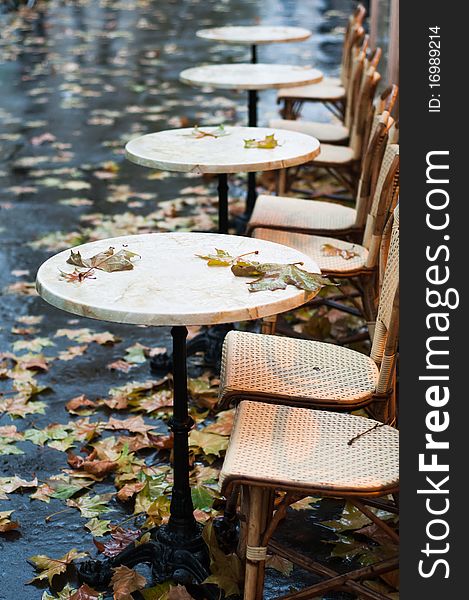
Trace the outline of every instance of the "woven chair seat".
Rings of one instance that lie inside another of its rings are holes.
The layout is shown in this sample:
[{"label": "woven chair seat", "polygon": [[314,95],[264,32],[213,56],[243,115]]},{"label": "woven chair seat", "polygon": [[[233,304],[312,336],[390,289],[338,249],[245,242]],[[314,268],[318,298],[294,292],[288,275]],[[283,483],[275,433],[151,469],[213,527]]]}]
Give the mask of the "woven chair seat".
[{"label": "woven chair seat", "polygon": [[378,422],[367,418],[345,414],[246,401],[242,401],[237,410],[234,425],[220,478],[223,490],[231,482],[256,482],[260,485],[265,484],[285,490],[317,490],[325,493],[344,492],[364,495],[390,492],[397,488],[399,476],[399,432],[390,426],[380,426],[355,440],[352,444],[347,443],[354,437],[372,428]]},{"label": "woven chair seat", "polygon": [[269,121],[269,127],[294,131],[310,135],[316,138],[321,142],[326,143],[336,143],[345,141],[349,136],[349,132],[348,128],[340,124],[315,122],[298,120],[273,119]]},{"label": "woven chair seat", "polygon": [[283,88],[278,91],[277,99],[281,99],[290,98],[294,99],[316,101],[328,101],[337,102],[345,99],[345,90],[339,78],[324,78],[320,83],[296,87]]},{"label": "woven chair seat", "polygon": [[[280,230],[257,228],[253,233],[253,238],[267,240],[297,249],[312,258],[318,265],[323,274],[345,274],[363,270],[365,267],[368,255],[368,250],[364,247],[358,244],[354,244],[334,238],[325,237]],[[335,256],[325,256],[322,248],[326,243],[342,250],[355,252],[357,256],[347,259],[339,255]]]},{"label": "woven chair seat", "polygon": [[310,162],[312,164],[318,166],[324,165],[339,166],[343,167],[353,163],[355,159],[355,152],[353,148],[348,146],[341,146],[324,143],[320,145],[320,152],[318,156]]},{"label": "woven chair seat", "polygon": [[354,227],[356,219],[356,213],[355,209],[341,205],[328,202],[268,195],[260,195],[257,199],[256,204],[249,223],[249,228],[253,229],[257,227],[277,228],[319,232],[324,230],[329,231],[335,231],[348,230]]},{"label": "woven chair seat", "polygon": [[346,408],[352,405],[356,406],[368,401],[376,389],[379,373],[377,366],[371,358],[359,352],[333,344],[315,341],[236,331],[230,331],[226,337],[223,348],[219,400],[222,405],[229,404],[230,399],[243,395],[279,403],[285,402],[305,406]]}]

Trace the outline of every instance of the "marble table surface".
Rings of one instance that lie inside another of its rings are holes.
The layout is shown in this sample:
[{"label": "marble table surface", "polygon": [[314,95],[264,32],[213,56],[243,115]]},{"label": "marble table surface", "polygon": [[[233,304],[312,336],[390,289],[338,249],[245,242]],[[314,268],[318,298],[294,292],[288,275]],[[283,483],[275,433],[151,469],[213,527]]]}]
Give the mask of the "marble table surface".
[{"label": "marble table surface", "polygon": [[196,86],[207,86],[222,89],[247,90],[259,90],[306,85],[320,82],[323,78],[322,72],[315,68],[300,66],[257,63],[237,63],[235,64],[223,64],[202,66],[186,69],[180,73],[180,80],[185,83]]},{"label": "marble table surface", "polygon": [[60,271],[72,272],[74,267],[66,263],[70,250],[63,251],[48,259],[39,269],[36,282],[37,289],[42,298],[59,309],[81,316],[112,322],[161,326],[186,325],[206,325],[253,319],[276,314],[300,306],[315,295],[289,285],[285,290],[250,292],[246,283],[254,279],[234,276],[229,267],[210,267],[197,254],[214,253],[216,248],[225,250],[235,257],[257,249],[260,253],[252,258],[261,262],[279,262],[284,263],[303,262],[306,270],[319,273],[318,265],[305,255],[291,248],[267,241],[238,236],[206,233],[154,233],[113,238],[84,244],[73,249],[80,252],[83,258],[88,258],[113,246],[116,252],[124,246],[141,256],[135,260],[133,270],[108,273],[95,269],[94,279],[88,278],[80,282],[70,282],[61,277]]},{"label": "marble table surface", "polygon": [[259,45],[273,43],[300,42],[309,38],[313,34],[310,30],[298,27],[278,26],[268,26],[257,25],[253,26],[228,26],[197,30],[196,35],[201,38],[209,40],[223,42],[229,44],[240,44]]},{"label": "marble table surface", "polygon": [[[193,128],[167,130],[138,137],[126,144],[126,158],[142,166],[172,171],[203,173],[226,173],[265,171],[299,165],[314,159],[320,152],[319,140],[311,136],[297,132],[273,128],[225,127],[226,135],[215,137],[207,136],[200,138],[195,137]],[[279,145],[273,149],[244,148],[244,139],[261,140],[274,133]],[[216,132],[218,128],[201,126],[200,130],[207,132]]]}]

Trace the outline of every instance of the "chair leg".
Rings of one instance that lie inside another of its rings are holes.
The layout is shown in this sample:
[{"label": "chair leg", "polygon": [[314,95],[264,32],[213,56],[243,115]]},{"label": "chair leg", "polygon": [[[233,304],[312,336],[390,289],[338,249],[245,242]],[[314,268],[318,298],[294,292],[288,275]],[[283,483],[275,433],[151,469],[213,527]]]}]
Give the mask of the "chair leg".
[{"label": "chair leg", "polygon": [[279,169],[277,172],[277,180],[276,184],[277,190],[276,189],[277,195],[281,196],[287,192],[287,168],[283,168],[285,169]]},{"label": "chair leg", "polygon": [[261,333],[264,334],[271,334],[271,335],[275,333],[277,320],[277,315],[276,315],[269,317],[265,317],[262,319],[261,326]]},{"label": "chair leg", "polygon": [[259,567],[259,560],[255,560],[253,555],[255,551],[259,546],[261,538],[261,528],[263,519],[264,503],[264,491],[258,487],[252,487],[249,489],[250,503],[250,508],[248,517],[247,528],[246,564],[245,575],[244,600],[256,600],[257,598]]}]

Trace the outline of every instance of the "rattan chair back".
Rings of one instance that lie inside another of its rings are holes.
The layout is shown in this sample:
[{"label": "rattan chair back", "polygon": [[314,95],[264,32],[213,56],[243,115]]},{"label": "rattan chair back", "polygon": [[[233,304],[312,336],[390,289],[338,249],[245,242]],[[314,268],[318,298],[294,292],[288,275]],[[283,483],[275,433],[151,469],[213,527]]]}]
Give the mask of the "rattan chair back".
[{"label": "rattan chair back", "polygon": [[380,366],[380,372],[376,390],[377,396],[389,394],[393,387],[394,374],[397,356],[399,321],[399,205],[397,205],[390,217],[382,242],[383,252],[386,257],[386,265],[383,276],[377,317],[370,356]]}]

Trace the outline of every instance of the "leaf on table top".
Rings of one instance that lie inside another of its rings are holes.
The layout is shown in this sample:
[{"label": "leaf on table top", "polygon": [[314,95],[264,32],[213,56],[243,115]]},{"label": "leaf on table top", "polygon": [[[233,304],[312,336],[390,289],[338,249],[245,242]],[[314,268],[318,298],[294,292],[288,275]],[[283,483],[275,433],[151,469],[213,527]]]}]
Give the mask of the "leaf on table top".
[{"label": "leaf on table top", "polygon": [[209,130],[205,128],[200,130],[200,126],[195,125],[192,132],[193,137],[197,139],[208,137],[216,138],[225,136],[230,134],[229,133],[222,124],[217,127]]},{"label": "leaf on table top", "polygon": [[141,575],[132,569],[125,566],[121,566],[113,569],[114,573],[111,579],[111,583],[114,594],[114,600],[132,600],[131,593],[138,590],[143,589],[146,584],[146,579]]},{"label": "leaf on table top", "polygon": [[256,251],[249,252],[238,256],[233,257],[227,252],[222,249],[215,249],[216,254],[200,255],[196,254],[197,257],[207,260],[207,266],[230,266],[234,264],[244,257],[253,254],[257,254],[260,252]]},{"label": "leaf on table top", "polygon": [[259,140],[253,139],[248,139],[244,140],[244,148],[272,149],[276,148],[279,144],[275,138],[275,134],[266,135],[263,139]]},{"label": "leaf on table top", "polygon": [[321,251],[323,256],[330,257],[339,256],[345,260],[349,260],[359,255],[358,253],[352,250],[348,250],[344,248],[340,248],[335,246],[331,244],[323,244],[321,247]]},{"label": "leaf on table top", "polygon": [[102,537],[111,531],[110,525],[111,521],[109,520],[101,520],[95,517],[85,523],[84,527],[89,530],[94,537]]},{"label": "leaf on table top", "polygon": [[231,266],[232,273],[238,277],[258,277],[248,284],[250,292],[263,291],[273,291],[279,289],[284,289],[289,285],[293,285],[298,288],[310,292],[317,292],[326,285],[334,285],[331,281],[316,273],[311,273],[302,269],[298,265],[303,263],[282,264],[278,263],[263,263],[247,260],[245,257],[251,254],[257,254],[258,251],[248,253],[235,257],[221,249],[216,249],[216,254],[204,255],[195,255],[207,261],[209,266]]},{"label": "leaf on table top", "polygon": [[77,267],[91,269],[98,269],[107,272],[111,272],[127,270],[132,270],[134,267],[132,259],[140,255],[123,248],[116,253],[114,247],[109,247],[108,250],[99,253],[87,259],[83,259],[79,251],[74,252],[72,249],[70,256],[66,262]]},{"label": "leaf on table top", "polygon": [[10,519],[11,516],[14,511],[12,510],[10,511],[0,511],[0,534],[8,532],[19,528],[19,523]]},{"label": "leaf on table top", "polygon": [[279,289],[284,289],[290,284],[300,289],[310,292],[316,292],[326,285],[333,285],[331,281],[316,273],[311,273],[302,269],[296,264],[262,263],[252,262],[243,260],[236,263],[231,267],[233,274],[240,277],[256,277],[258,278],[248,284],[250,292],[265,291],[273,291]]},{"label": "leaf on table top", "polygon": [[93,541],[98,550],[106,556],[112,558],[116,556],[128,546],[139,538],[141,534],[141,530],[133,530],[116,527],[111,530],[111,538],[104,542]]},{"label": "leaf on table top", "polygon": [[27,583],[33,583],[47,579],[51,585],[53,577],[65,572],[68,566],[75,560],[87,556],[87,553],[79,552],[75,549],[72,549],[63,556],[57,559],[50,558],[44,555],[37,555],[30,558],[29,560],[40,573]]}]

